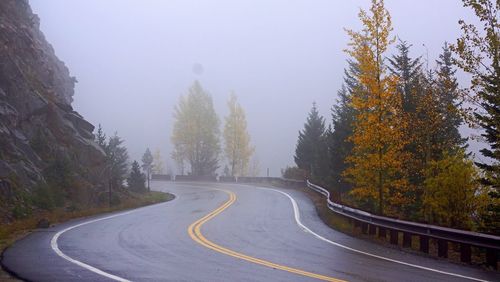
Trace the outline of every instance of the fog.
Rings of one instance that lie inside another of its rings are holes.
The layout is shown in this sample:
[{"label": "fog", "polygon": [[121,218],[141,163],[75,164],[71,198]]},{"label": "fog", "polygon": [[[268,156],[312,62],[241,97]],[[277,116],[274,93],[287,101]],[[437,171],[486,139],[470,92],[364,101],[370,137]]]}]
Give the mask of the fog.
[{"label": "fog", "polygon": [[[280,175],[280,169],[292,164],[298,132],[302,127],[313,102],[317,103],[321,114],[330,122],[330,110],[342,81],[346,57],[344,52],[348,39],[344,28],[359,29],[361,25],[357,17],[359,8],[368,8],[371,1],[335,1],[329,0],[299,1],[192,1],[59,0],[30,0],[32,9],[41,18],[41,28],[60,59],[64,61],[77,81],[73,107],[95,125],[101,123],[108,136],[116,132],[125,140],[131,159],[140,159],[146,147],[160,149],[168,166],[172,167],[170,136],[172,129],[174,105],[195,79],[212,95],[221,122],[226,114],[226,104],[230,91],[234,90],[246,112],[249,131],[259,159],[262,175],[269,167],[271,176]],[[412,55],[428,59],[431,68],[445,41],[454,42],[460,33],[457,21],[462,18],[473,22],[471,12],[463,7],[459,0],[419,1],[386,0],[386,6],[392,16],[395,35],[413,44]],[[465,86],[465,76],[460,74],[460,79]]]}]

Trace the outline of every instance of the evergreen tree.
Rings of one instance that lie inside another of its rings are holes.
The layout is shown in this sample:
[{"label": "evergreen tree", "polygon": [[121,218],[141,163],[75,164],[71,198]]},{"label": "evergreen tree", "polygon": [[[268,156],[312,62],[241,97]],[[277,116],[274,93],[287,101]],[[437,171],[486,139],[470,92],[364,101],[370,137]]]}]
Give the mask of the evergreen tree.
[{"label": "evergreen tree", "polygon": [[231,173],[229,167],[226,165],[225,164],[223,171],[223,176],[229,177],[230,175],[231,177]]},{"label": "evergreen tree", "polygon": [[327,138],[324,118],[319,113],[314,102],[313,106],[302,131],[299,131],[299,135],[296,147],[294,159],[298,167],[308,172],[312,179],[318,181],[318,180],[323,181],[327,174],[328,168],[326,152],[327,150],[327,145],[326,138]]},{"label": "evergreen tree", "polygon": [[422,199],[427,167],[432,161],[438,161],[447,153],[454,154],[450,151],[464,145],[465,139],[460,138],[459,127],[462,122],[459,112],[459,90],[451,60],[451,53],[446,43],[437,63],[437,71],[424,74],[421,66],[420,57],[413,59],[409,56],[410,45],[401,40],[397,47],[399,53],[388,60],[391,72],[398,77],[398,92],[400,93],[403,107],[403,125],[408,129],[404,131],[404,139],[408,141],[404,149],[408,154],[402,169],[408,178],[408,187],[402,196],[410,201],[401,209],[405,217],[417,221],[422,214]]},{"label": "evergreen tree", "polygon": [[123,145],[123,141],[115,132],[115,135],[109,138],[108,143],[105,148],[106,157],[108,170],[109,171],[111,190],[117,189],[122,187],[124,181],[127,176],[128,170],[128,154],[127,150]]},{"label": "evergreen tree", "polygon": [[414,59],[410,58],[409,53],[411,45],[404,41],[400,40],[398,45],[396,46],[399,52],[397,55],[393,55],[392,58],[388,58],[389,63],[388,68],[392,73],[398,77],[398,90],[401,96],[401,100],[403,105],[403,110],[406,112],[415,112],[416,104],[416,97],[419,93],[419,77],[421,73],[421,67],[420,56]]},{"label": "evergreen tree", "polygon": [[328,134],[328,149],[330,161],[330,169],[331,185],[340,195],[350,190],[352,186],[349,182],[345,180],[342,174],[347,169],[348,165],[346,159],[352,152],[353,144],[349,137],[352,135],[355,112],[351,104],[352,93],[347,89],[353,89],[345,86],[347,82],[345,83],[338,92],[338,99],[336,104],[332,106],[332,120],[333,128]]},{"label": "evergreen tree", "polygon": [[145,192],[146,190],[145,184],[146,176],[142,173],[138,162],[134,161],[132,164],[131,170],[129,175],[127,179],[128,187],[131,190],[135,192]]},{"label": "evergreen tree", "polygon": [[101,124],[99,124],[98,127],[97,133],[95,136],[95,140],[98,145],[104,150],[106,146],[106,136],[102,129]]},{"label": "evergreen tree", "polygon": [[367,90],[363,88],[363,86],[358,79],[360,72],[359,66],[357,62],[352,60],[353,59],[349,59],[347,60],[348,64],[348,68],[344,70],[344,83],[347,91],[350,95],[351,96],[355,93],[361,93]]},{"label": "evergreen tree", "polygon": [[352,99],[353,95],[362,96],[364,89],[357,79],[359,75],[359,67],[355,61],[347,60],[348,64],[348,68],[344,69],[344,82],[341,88],[338,92],[338,99],[331,109],[332,117],[332,127],[328,132],[328,150],[330,162],[330,185],[334,190],[338,192],[339,199],[341,200],[341,195],[351,190],[352,184],[342,174],[348,167],[347,157],[352,154],[353,143],[350,137],[353,132],[353,126],[356,112],[352,105]]},{"label": "evergreen tree", "polygon": [[219,128],[219,120],[213,107],[212,97],[203,89],[198,81],[195,81],[189,89],[187,96],[181,96],[179,103],[175,108],[174,115],[175,122],[174,123],[173,133],[171,137],[174,148],[172,156],[178,164],[189,163],[192,175],[214,175],[219,166],[220,143],[219,138],[220,133]]},{"label": "evergreen tree", "polygon": [[147,148],[142,158],[142,167],[143,169],[146,173],[147,183],[147,187],[149,191],[150,189],[150,176],[152,171],[153,165],[153,157],[149,149],[150,148]]},{"label": "evergreen tree", "polygon": [[402,212],[407,218],[418,214],[421,204],[422,187],[424,179],[425,157],[421,150],[425,135],[429,129],[425,121],[427,117],[421,110],[428,110],[421,107],[423,100],[424,84],[423,75],[421,67],[420,56],[414,59],[409,56],[411,45],[405,41],[399,40],[397,47],[398,53],[387,60],[389,61],[388,68],[392,74],[398,78],[398,85],[397,90],[401,98],[403,112],[402,119],[403,124],[406,129],[403,133],[404,139],[408,141],[404,148],[409,157],[405,158],[402,169],[408,178],[408,188],[404,193],[403,197],[409,199],[408,204],[402,207]]},{"label": "evergreen tree", "polygon": [[464,20],[459,21],[463,34],[451,48],[459,57],[455,62],[460,68],[472,75],[472,85],[471,89],[476,95],[477,104],[480,108],[473,111],[473,115],[484,131],[482,135],[490,146],[481,150],[482,155],[489,160],[477,164],[484,172],[482,183],[491,188],[490,195],[492,201],[488,218],[490,231],[496,234],[500,233],[500,118],[500,23],[498,17],[500,10],[499,0],[463,0],[464,6],[471,8],[479,20],[481,25],[467,24]]},{"label": "evergreen tree", "polygon": [[436,84],[439,100],[439,111],[444,120],[438,134],[442,149],[447,150],[464,146],[466,143],[467,139],[460,137],[459,128],[463,121],[462,117],[459,110],[460,104],[459,100],[460,96],[457,79],[455,75],[456,71],[454,68],[452,60],[452,53],[447,43],[445,42],[442,53],[437,61]]}]

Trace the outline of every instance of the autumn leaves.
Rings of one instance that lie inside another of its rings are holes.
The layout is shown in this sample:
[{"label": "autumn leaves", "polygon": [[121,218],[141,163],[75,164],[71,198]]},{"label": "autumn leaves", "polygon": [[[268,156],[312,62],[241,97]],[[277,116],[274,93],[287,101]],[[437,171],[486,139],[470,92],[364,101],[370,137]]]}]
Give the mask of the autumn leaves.
[{"label": "autumn leaves", "polygon": [[[220,166],[221,147],[220,140],[220,122],[214,109],[212,99],[208,93],[202,88],[199,82],[195,81],[188,91],[187,95],[181,97],[174,111],[174,126],[171,138],[174,148],[172,156],[177,163],[181,174],[191,174],[197,176],[215,175],[217,170]],[[224,142],[223,152],[228,162],[228,166],[224,170],[225,176],[240,176],[247,175],[253,171],[249,166],[250,160],[254,150],[250,143],[250,137],[247,131],[247,126],[245,114],[235,95],[231,94],[228,104],[229,113],[226,118],[223,132]]]},{"label": "autumn leaves", "polygon": [[[423,68],[420,57],[410,58],[409,51],[411,45],[400,39],[396,47],[397,55],[387,54],[396,40],[392,32],[391,17],[382,0],[373,0],[369,11],[361,10],[358,16],[364,27],[360,31],[346,30],[350,38],[347,50],[349,67],[345,70],[344,85],[339,92],[337,104],[332,107],[332,127],[326,128],[323,119],[313,107],[304,128],[300,133],[295,154],[295,160],[299,170],[315,182],[330,188],[334,199],[377,214],[453,227],[488,231],[498,229],[499,224],[493,219],[498,213],[498,172],[498,132],[499,59],[498,23],[494,18],[498,16],[498,9],[489,1],[464,1],[465,5],[473,8],[486,27],[485,46],[478,46],[481,36],[472,26],[463,26],[464,36],[458,40],[458,45],[445,44],[434,69]],[[466,121],[472,120],[474,116],[485,130],[485,135],[493,148],[482,150],[483,155],[495,159],[485,164],[474,164],[470,155],[466,153],[467,139],[460,136],[459,127]],[[472,115],[465,107],[474,103],[467,91],[459,87],[455,73],[457,67],[472,73],[476,100],[482,101],[482,109]],[[459,61],[453,57],[453,51],[458,55]],[[492,67],[479,68],[486,63]],[[290,175],[294,170],[290,168],[286,172]],[[480,58],[492,58],[483,62]]]},{"label": "autumn leaves", "polygon": [[353,133],[349,138],[354,144],[352,154],[347,158],[347,162],[351,164],[343,174],[356,185],[351,194],[357,198],[368,198],[377,199],[377,210],[379,214],[384,214],[385,202],[403,204],[402,191],[407,184],[406,177],[401,173],[404,159],[404,145],[408,141],[404,139],[405,123],[403,122],[401,97],[397,92],[397,76],[389,74],[384,64],[385,54],[389,46],[394,40],[390,34],[392,30],[390,15],[385,8],[382,1],[374,1],[369,13],[362,10],[358,15],[365,28],[359,32],[349,30],[347,31],[351,39],[347,52],[360,69],[355,78],[359,81],[359,88],[352,97],[352,106],[356,114]]}]

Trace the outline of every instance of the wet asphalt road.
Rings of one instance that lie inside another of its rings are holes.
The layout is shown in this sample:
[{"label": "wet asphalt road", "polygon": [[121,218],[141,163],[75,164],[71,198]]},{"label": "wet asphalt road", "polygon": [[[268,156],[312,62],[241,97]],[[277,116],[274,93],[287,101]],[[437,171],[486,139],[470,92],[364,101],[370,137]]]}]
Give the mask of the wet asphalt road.
[{"label": "wet asphalt road", "polygon": [[[290,199],[279,192],[247,185],[207,183],[152,182],[153,189],[170,192],[177,196],[173,201],[134,210],[126,214],[116,213],[114,217],[85,224],[62,233],[57,241],[58,247],[67,257],[60,257],[51,246],[51,239],[60,231],[78,224],[110,216],[106,215],[67,222],[48,229],[38,230],[16,243],[4,252],[2,263],[22,278],[32,281],[113,281],[112,278],[136,281],[320,281],[312,277],[254,263],[237,257],[232,252],[256,259],[336,279],[351,281],[474,281],[468,279],[417,268],[368,256],[330,244],[305,231],[297,224]],[[499,273],[450,263],[446,261],[410,254],[353,238],[330,229],[319,218],[310,200],[300,191],[289,189],[276,189],[286,192],[297,202],[302,223],[318,235],[337,243],[365,252],[404,262],[438,270],[490,281],[500,281]],[[205,222],[200,229],[206,239],[226,249],[226,253],[212,249],[193,240],[188,233],[189,226],[229,201],[229,193],[217,189],[232,191],[236,197],[236,201]],[[94,272],[73,262],[68,260],[74,260],[93,268]]]}]

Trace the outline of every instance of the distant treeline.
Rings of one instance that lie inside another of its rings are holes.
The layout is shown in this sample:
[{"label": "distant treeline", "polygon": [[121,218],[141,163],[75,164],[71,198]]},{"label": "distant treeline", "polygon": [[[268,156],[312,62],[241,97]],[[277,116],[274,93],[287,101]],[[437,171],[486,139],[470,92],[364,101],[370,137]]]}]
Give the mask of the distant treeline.
[{"label": "distant treeline", "polygon": [[[454,44],[445,43],[439,58],[431,69],[424,66],[421,57],[410,57],[411,44],[400,39],[396,40],[392,34],[391,18],[382,0],[373,0],[369,11],[360,10],[359,16],[364,28],[360,31],[346,30],[351,39],[346,52],[349,56],[344,74],[344,82],[338,93],[338,99],[331,109],[331,125],[327,126],[314,103],[298,140],[295,153],[296,167],[287,168],[283,173],[286,178],[308,178],[330,189],[337,200],[377,214],[465,229],[471,229],[500,234],[500,228],[500,162],[500,27],[498,21],[499,2],[464,0],[464,6],[472,9],[482,25],[478,27],[459,21],[463,34]],[[459,128],[464,123],[482,128],[482,137],[490,145],[481,151],[481,162],[474,163],[471,155],[466,152],[467,139],[460,135]],[[457,83],[456,69],[470,73],[472,87],[463,90]],[[398,51],[391,55],[386,52],[395,43]]]}]

